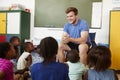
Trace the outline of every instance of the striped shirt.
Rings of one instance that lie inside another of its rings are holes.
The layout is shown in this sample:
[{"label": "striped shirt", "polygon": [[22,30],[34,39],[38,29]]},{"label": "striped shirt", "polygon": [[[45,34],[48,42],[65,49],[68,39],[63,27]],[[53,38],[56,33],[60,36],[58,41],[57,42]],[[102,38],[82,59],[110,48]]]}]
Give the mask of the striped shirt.
[{"label": "striped shirt", "polygon": [[0,58],[0,71],[4,72],[5,73],[5,77],[1,80],[13,80],[13,73],[14,75],[13,70],[13,63],[9,60]]}]

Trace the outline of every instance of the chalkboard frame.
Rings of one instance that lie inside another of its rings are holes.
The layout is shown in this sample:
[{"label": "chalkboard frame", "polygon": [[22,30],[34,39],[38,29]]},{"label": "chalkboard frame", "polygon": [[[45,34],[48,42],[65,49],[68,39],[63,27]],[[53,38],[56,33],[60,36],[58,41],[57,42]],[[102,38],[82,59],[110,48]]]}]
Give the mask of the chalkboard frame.
[{"label": "chalkboard frame", "polygon": [[71,6],[74,7],[78,8],[79,14],[79,18],[86,20],[88,23],[89,27],[91,27],[92,10],[92,2],[94,1],[88,0],[35,0],[35,11],[34,26],[37,27],[47,27],[52,28],[50,27],[57,28],[62,28],[67,21],[66,19],[66,15],[65,12],[66,8]]}]

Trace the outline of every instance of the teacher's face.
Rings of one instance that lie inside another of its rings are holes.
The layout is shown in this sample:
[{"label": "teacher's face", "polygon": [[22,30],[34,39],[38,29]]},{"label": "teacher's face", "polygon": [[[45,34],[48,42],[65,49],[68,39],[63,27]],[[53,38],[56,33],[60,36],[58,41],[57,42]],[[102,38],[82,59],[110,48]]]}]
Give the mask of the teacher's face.
[{"label": "teacher's face", "polygon": [[68,22],[72,24],[76,24],[78,18],[77,15],[76,16],[72,10],[71,12],[70,12],[67,14],[66,14]]}]

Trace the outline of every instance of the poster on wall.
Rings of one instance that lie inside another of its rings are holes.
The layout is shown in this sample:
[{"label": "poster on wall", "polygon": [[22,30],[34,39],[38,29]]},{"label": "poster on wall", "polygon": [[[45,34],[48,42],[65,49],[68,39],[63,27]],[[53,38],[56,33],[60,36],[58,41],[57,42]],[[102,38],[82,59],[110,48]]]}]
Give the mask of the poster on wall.
[{"label": "poster on wall", "polygon": [[101,28],[101,23],[102,19],[101,21],[102,17],[102,2],[93,2],[92,7],[92,17],[91,28]]}]

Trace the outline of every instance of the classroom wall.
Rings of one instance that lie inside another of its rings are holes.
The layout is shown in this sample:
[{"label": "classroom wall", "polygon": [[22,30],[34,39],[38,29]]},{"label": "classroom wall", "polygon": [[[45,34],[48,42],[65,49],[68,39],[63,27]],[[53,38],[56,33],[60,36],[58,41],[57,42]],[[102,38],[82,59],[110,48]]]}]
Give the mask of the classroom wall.
[{"label": "classroom wall", "polygon": [[[115,9],[113,8],[118,7],[116,8],[120,7],[120,0],[103,0],[102,3],[103,1],[102,5],[103,3],[102,8],[102,20],[101,29],[90,29],[90,32],[96,32],[96,37],[95,41],[98,43],[109,44],[109,22],[110,14],[110,10]],[[117,3],[117,1],[118,1],[118,2]],[[119,8],[119,9],[120,9],[120,8]]]},{"label": "classroom wall", "polygon": [[[7,6],[11,4],[18,3],[25,5],[25,6],[31,10],[31,39],[36,39],[36,40],[42,38],[46,36],[51,36],[49,35],[56,37],[56,38],[60,38],[62,32],[62,28],[58,29],[60,28],[56,29],[52,28],[51,29],[47,28],[34,28],[34,10],[35,0],[0,0],[0,6]],[[101,29],[90,29],[90,32],[96,32],[96,37],[95,41],[98,43],[102,43],[107,44],[109,43],[109,14],[110,10],[111,10],[115,7],[120,7],[120,0],[103,0],[102,15],[102,24]],[[119,2],[114,2],[117,1]],[[36,38],[37,35],[37,39]]]},{"label": "classroom wall", "polygon": [[[120,7],[120,0],[103,0],[103,4],[102,15],[102,25],[100,31],[98,28],[96,31],[97,31],[96,40],[99,44],[100,43],[109,44],[109,23],[110,19],[109,21],[110,17],[110,10],[111,10],[116,7]],[[95,31],[95,30],[94,30],[94,31]]]}]

